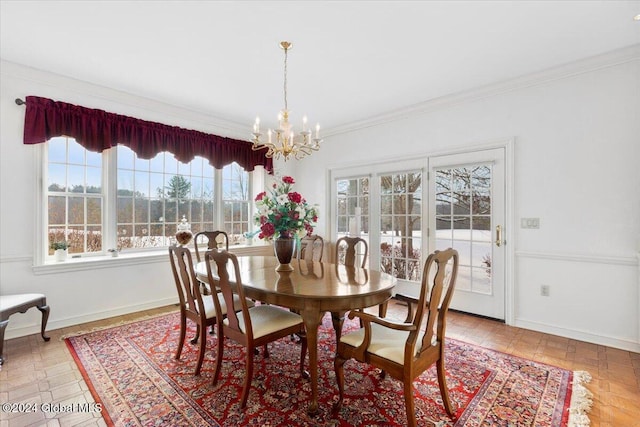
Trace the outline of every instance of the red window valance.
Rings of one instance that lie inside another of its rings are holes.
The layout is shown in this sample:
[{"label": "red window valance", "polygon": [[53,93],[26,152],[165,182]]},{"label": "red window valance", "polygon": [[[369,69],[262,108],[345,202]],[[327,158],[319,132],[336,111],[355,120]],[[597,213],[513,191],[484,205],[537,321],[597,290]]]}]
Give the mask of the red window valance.
[{"label": "red window valance", "polygon": [[161,152],[171,152],[180,162],[189,163],[196,155],[206,158],[212,166],[218,169],[233,162],[237,163],[247,171],[252,171],[256,165],[264,166],[267,171],[273,171],[272,159],[265,156],[266,150],[253,151],[249,142],[219,136],[143,120],[39,97],[27,96],[24,135],[24,144],[33,144],[42,143],[54,137],[61,136],[73,137],[80,144],[91,151],[100,152],[120,144],[127,146],[141,158],[151,159]]}]

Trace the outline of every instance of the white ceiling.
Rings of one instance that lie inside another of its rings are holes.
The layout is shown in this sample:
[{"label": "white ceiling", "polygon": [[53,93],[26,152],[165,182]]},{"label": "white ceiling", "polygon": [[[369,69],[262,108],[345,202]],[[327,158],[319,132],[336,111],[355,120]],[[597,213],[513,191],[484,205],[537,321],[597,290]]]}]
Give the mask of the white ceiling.
[{"label": "white ceiling", "polygon": [[631,45],[640,43],[640,22],[632,18],[640,12],[640,1],[298,1],[294,2],[256,1],[0,1],[0,57],[7,60],[178,106],[249,127],[258,114],[267,126],[283,105],[283,51],[277,46],[282,39],[294,42],[288,61],[288,100],[294,122],[306,113],[312,123],[318,122],[328,130],[436,98],[525,75]]}]

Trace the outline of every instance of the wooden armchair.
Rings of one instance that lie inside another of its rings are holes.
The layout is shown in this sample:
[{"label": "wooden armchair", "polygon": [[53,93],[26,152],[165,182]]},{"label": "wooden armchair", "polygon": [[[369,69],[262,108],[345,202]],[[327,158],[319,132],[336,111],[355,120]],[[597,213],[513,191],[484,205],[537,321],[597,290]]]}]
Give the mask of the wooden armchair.
[{"label": "wooden armchair", "polygon": [[[346,361],[352,358],[379,368],[385,373],[403,382],[407,421],[408,426],[416,426],[415,410],[413,394],[413,380],[436,363],[439,387],[445,409],[450,416],[454,416],[454,409],[450,401],[445,376],[445,337],[446,317],[454,290],[458,266],[458,252],[450,248],[429,255],[424,267],[422,285],[415,315],[411,321],[402,323],[381,318],[359,311],[349,313],[350,318],[359,317],[364,327],[356,331],[342,335],[338,343],[334,365],[339,391],[339,399],[334,408],[334,417],[339,412],[343,402],[345,377],[343,367]],[[432,289],[429,290],[429,277],[433,277]],[[445,290],[445,279],[448,279],[448,286]],[[434,269],[432,276],[428,274]],[[423,324],[427,327],[421,330]]]},{"label": "wooden armchair", "polygon": [[[225,338],[229,338],[246,347],[246,371],[241,403],[241,408],[245,407],[247,402],[249,389],[253,375],[253,359],[258,347],[290,335],[304,331],[304,324],[300,315],[272,305],[256,305],[250,308],[245,297],[238,261],[235,255],[226,251],[211,250],[205,253],[205,257],[209,282],[216,284],[223,296],[223,301],[229,304],[237,298],[241,301],[241,311],[227,313],[227,317],[222,321],[218,315],[218,342],[213,384],[217,383],[220,371]],[[300,372],[305,378],[304,364],[307,348],[306,336],[301,334],[301,343]],[[216,302],[216,309],[220,310],[222,306]],[[212,272],[215,263],[216,275]],[[265,347],[265,357],[269,356]],[[227,270],[230,266],[232,271]]]},{"label": "wooden armchair", "polygon": [[205,249],[205,250],[217,249],[221,243],[228,252],[229,248],[229,239],[228,235],[225,231],[218,230],[214,231],[202,231],[195,234],[194,239],[194,245],[197,262],[202,262],[201,252]]}]

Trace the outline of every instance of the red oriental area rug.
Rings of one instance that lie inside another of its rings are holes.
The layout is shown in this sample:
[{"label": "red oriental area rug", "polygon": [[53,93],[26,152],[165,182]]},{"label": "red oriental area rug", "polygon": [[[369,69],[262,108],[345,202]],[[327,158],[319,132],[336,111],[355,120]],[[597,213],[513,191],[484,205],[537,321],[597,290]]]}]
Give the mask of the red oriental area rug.
[{"label": "red oriental area rug", "polygon": [[[320,414],[312,418],[305,413],[310,397],[310,383],[298,374],[300,345],[287,339],[270,344],[268,359],[261,354],[255,356],[254,376],[245,411],[239,408],[244,372],[244,349],[227,340],[220,381],[212,386],[216,336],[209,336],[208,349],[200,376],[193,376],[198,348],[186,342],[180,361],[173,359],[179,332],[178,312],[153,318],[68,338],[66,342],[96,401],[102,403],[106,424],[117,426],[330,426],[404,426],[406,420],[401,382],[388,377],[381,381],[378,371],[352,360],[345,364],[345,402],[337,418],[331,417],[331,407],[337,399],[337,388],[333,367],[335,336],[328,314],[324,319],[319,333],[319,400]],[[577,373],[448,339],[446,363],[448,385],[454,406],[458,408],[455,420],[449,419],[442,406],[434,366],[414,382],[417,419],[420,426],[581,426],[590,424],[586,414],[590,404],[589,392],[580,384],[589,379],[585,372]],[[346,321],[345,328],[354,328],[358,323]],[[194,336],[195,326],[187,335]]]}]

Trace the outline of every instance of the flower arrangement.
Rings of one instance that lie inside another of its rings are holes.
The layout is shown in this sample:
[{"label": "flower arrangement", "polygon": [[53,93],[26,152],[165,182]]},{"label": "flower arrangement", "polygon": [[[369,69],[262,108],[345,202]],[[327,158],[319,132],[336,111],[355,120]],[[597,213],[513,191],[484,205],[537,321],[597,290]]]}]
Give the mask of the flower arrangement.
[{"label": "flower arrangement", "polygon": [[313,226],[317,220],[317,211],[315,207],[309,206],[306,200],[298,193],[291,189],[296,180],[289,176],[284,176],[278,182],[274,182],[271,190],[259,193],[255,199],[257,211],[254,217],[254,222],[261,228],[249,236],[252,237],[257,234],[260,239],[270,239],[274,237],[290,238],[294,237],[299,238],[302,233],[309,235],[313,233]]}]

